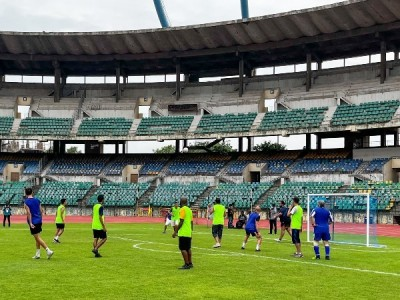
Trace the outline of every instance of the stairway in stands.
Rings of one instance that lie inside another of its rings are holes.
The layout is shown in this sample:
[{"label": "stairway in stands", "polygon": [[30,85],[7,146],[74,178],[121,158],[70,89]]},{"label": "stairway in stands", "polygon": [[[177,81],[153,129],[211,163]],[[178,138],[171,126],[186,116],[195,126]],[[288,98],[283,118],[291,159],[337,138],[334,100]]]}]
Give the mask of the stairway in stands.
[{"label": "stairway in stands", "polygon": [[216,189],[216,186],[209,186],[197,199],[191,206],[191,208],[195,210],[200,209],[201,205],[202,204],[204,200],[208,198],[212,191]]},{"label": "stairway in stands", "polygon": [[256,204],[261,206],[264,202],[274,194],[281,185],[281,179],[279,176],[274,182],[273,186],[262,195]]},{"label": "stairway in stands", "polygon": [[138,200],[137,206],[141,207],[146,206],[147,206],[150,200],[151,194],[152,196],[157,187],[155,183],[155,181],[152,181],[150,186],[149,188]]},{"label": "stairway in stands", "polygon": [[90,198],[94,195],[98,188],[96,185],[93,185],[88,192],[83,198],[80,203],[82,206],[86,206]]}]

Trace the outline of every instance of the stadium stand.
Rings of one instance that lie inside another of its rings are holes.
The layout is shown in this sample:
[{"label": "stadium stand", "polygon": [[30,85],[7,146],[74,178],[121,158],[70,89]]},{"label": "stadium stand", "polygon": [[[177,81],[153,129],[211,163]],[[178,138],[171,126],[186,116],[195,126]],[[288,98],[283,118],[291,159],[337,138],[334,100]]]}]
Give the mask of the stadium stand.
[{"label": "stadium stand", "polygon": [[355,171],[359,167],[363,160],[357,159],[303,159],[294,165],[291,171],[293,173],[310,173],[308,174],[317,173],[351,173]]},{"label": "stadium stand", "polygon": [[[307,202],[307,194],[316,194],[333,193],[337,192],[339,188],[343,186],[343,182],[287,182],[278,188],[274,194],[261,204],[262,208],[269,208],[273,204],[278,205],[280,201],[284,201],[289,204],[291,203],[293,197],[296,196],[300,199],[300,205],[304,208],[306,208]],[[313,203],[314,206],[317,203]]]},{"label": "stadium stand", "polygon": [[42,156],[23,154],[24,155],[18,154],[4,154],[0,155],[0,174],[2,174],[5,166],[8,164],[23,164],[24,166],[23,174],[25,175],[38,174],[40,171],[40,161],[42,157]]},{"label": "stadium stand", "polygon": [[20,182],[13,182],[1,183],[0,186],[0,204],[2,205],[6,203],[10,203],[12,205],[21,205],[23,201],[24,192],[24,188],[29,186],[30,184],[27,182],[22,181]]},{"label": "stadium stand", "polygon": [[224,166],[230,158],[230,156],[212,155],[202,154],[204,155],[185,155],[177,158],[168,166],[167,174],[172,175],[216,175]]},{"label": "stadium stand", "polygon": [[287,152],[286,151],[272,154],[258,153],[248,153],[240,155],[237,160],[230,164],[226,171],[227,174],[232,175],[240,175],[243,171],[246,166],[250,163],[266,163],[264,175],[265,174],[273,175],[278,174],[282,174],[294,161],[299,155],[300,151],[295,151]]},{"label": "stadium stand", "polygon": [[238,113],[237,115],[233,114],[217,115],[203,115],[197,128],[195,132],[201,134],[218,133],[241,132],[245,132],[250,130],[252,123],[253,125],[254,120],[257,115],[256,113],[250,113],[246,114]]},{"label": "stadium stand", "polygon": [[162,169],[170,157],[163,155],[125,155],[123,156],[119,156],[104,168],[104,173],[106,176],[121,175],[123,168],[128,165],[142,165],[139,174],[142,175],[157,175]]},{"label": "stadium stand", "polygon": [[376,158],[372,160],[365,169],[364,172],[368,173],[381,172],[382,172],[383,167],[389,159],[387,158]]},{"label": "stadium stand", "polygon": [[74,206],[78,205],[78,201],[82,200],[90,190],[93,184],[90,182],[46,182],[40,188],[36,195],[41,201],[45,205],[58,205],[63,197],[67,200],[69,206]]},{"label": "stadium stand", "polygon": [[103,183],[97,190],[94,195],[91,196],[87,204],[90,205],[97,203],[97,197],[101,194],[105,196],[104,206],[109,207],[120,207],[135,206],[138,199],[149,189],[150,185],[149,183]]},{"label": "stadium stand", "polygon": [[132,120],[127,119],[123,118],[85,118],[80,125],[76,136],[127,136],[132,125]]},{"label": "stadium stand", "polygon": [[204,208],[213,202],[218,196],[221,200],[221,203],[226,206],[233,203],[235,207],[241,209],[249,209],[251,206],[251,199],[253,202],[253,204],[257,204],[261,196],[267,192],[271,188],[273,184],[270,182],[263,182],[261,183],[242,183],[238,184],[226,183],[220,183],[216,189],[212,191],[208,198],[204,200],[200,207]]},{"label": "stadium stand", "polygon": [[176,202],[180,200],[182,196],[187,197],[190,204],[194,203],[202,193],[206,190],[209,185],[208,183],[203,183],[195,182],[188,184],[183,184],[176,182],[172,183],[169,183],[158,186],[154,193],[150,198],[150,205],[157,207],[163,207],[172,206]]},{"label": "stadium stand", "polygon": [[332,126],[343,126],[357,124],[384,123],[388,122],[392,119],[394,114],[397,110],[399,108],[400,102],[399,100],[391,100],[393,101],[388,101],[372,102],[362,103],[358,105],[342,105],[338,106],[334,114],[331,122]]},{"label": "stadium stand", "polygon": [[67,118],[51,118],[33,117],[29,117],[22,120],[19,127],[18,131],[18,135],[23,136],[46,136],[50,135],[57,136],[67,136],[70,134],[73,124],[73,119]]},{"label": "stadium stand", "polygon": [[[395,183],[383,181],[384,182],[374,182],[361,182],[351,185],[347,192],[350,193],[366,193],[370,194],[370,197],[376,197],[378,200],[378,210],[389,210],[395,206],[393,205],[400,203],[400,183]],[[365,199],[360,199],[354,204],[350,201],[346,202],[341,209],[347,209],[345,208],[351,205],[357,205],[356,209],[362,209],[366,204]]]},{"label": "stadium stand", "polygon": [[310,173],[308,174],[317,173],[352,173],[361,165],[362,161],[361,159],[353,159],[347,158],[350,154],[350,152],[346,150],[320,150],[318,151],[312,151],[306,154],[302,159],[295,163],[291,171],[293,173]]},{"label": "stadium stand", "polygon": [[322,107],[318,108],[304,109],[280,110],[266,113],[258,129],[258,130],[263,131],[283,129],[289,129],[312,128],[318,128],[321,124],[324,118],[324,114],[328,109],[328,107]]},{"label": "stadium stand", "polygon": [[0,117],[0,135],[9,135],[13,124],[14,118],[10,117]]},{"label": "stadium stand", "polygon": [[182,134],[186,134],[193,120],[194,116],[163,116],[161,117],[143,118],[140,123],[136,131],[136,135],[161,135]]},{"label": "stadium stand", "polygon": [[53,164],[52,164],[48,173],[55,175],[98,175],[106,164],[109,158],[108,156],[99,156],[77,155],[73,155],[55,159]]}]

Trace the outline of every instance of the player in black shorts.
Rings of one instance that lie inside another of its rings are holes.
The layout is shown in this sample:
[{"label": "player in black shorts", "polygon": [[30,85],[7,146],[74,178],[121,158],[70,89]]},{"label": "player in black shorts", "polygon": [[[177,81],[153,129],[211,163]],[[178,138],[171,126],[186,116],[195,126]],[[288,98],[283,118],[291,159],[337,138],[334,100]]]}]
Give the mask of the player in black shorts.
[{"label": "player in black shorts", "polygon": [[280,237],[277,239],[274,240],[280,243],[285,233],[286,230],[292,238],[290,225],[291,223],[291,218],[287,216],[288,210],[289,209],[285,206],[285,202],[284,201],[280,201],[280,209],[278,215],[277,213],[277,217],[279,217],[281,222],[281,230]]}]

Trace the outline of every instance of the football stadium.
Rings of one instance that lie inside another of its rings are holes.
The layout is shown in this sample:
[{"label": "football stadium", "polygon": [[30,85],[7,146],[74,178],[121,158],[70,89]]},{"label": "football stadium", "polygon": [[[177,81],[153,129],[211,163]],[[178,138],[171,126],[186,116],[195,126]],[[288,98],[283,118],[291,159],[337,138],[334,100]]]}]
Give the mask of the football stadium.
[{"label": "football stadium", "polygon": [[[131,30],[82,32],[0,32],[0,198],[4,219],[0,234],[1,247],[0,266],[2,270],[0,296],[15,299],[270,299],[394,299],[399,297],[400,256],[400,0],[354,0],[250,18],[247,1],[231,1],[243,11],[240,19],[206,24],[171,27],[163,2],[154,0],[162,28]],[[172,207],[184,197],[188,204],[179,210],[180,232],[190,209],[193,223],[189,267],[179,237],[173,239],[174,227],[167,225]],[[302,211],[299,232],[303,251],[298,251],[287,232],[279,238],[284,216],[278,215],[281,201],[291,209],[294,196],[299,200],[298,209],[292,213],[292,228],[296,212]],[[331,214],[329,252],[325,258],[324,247],[321,243],[321,260],[316,253],[314,211],[322,204]],[[30,197],[30,188],[43,209],[41,238],[48,244],[33,257],[36,237],[32,208],[26,204]],[[247,231],[237,224],[242,214],[251,219],[254,213],[258,214],[258,234],[242,244]],[[224,219],[223,239],[213,240],[216,206],[222,204],[232,217]],[[104,246],[93,244],[92,219],[102,216],[100,231],[107,233]],[[66,199],[65,216],[59,221],[61,199]],[[65,232],[55,231],[62,222]]]}]

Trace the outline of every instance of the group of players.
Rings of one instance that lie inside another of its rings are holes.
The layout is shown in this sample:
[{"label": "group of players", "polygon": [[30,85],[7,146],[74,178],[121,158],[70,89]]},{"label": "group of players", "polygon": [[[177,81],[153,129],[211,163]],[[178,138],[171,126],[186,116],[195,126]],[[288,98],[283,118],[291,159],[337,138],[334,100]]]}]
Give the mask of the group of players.
[{"label": "group of players", "polygon": [[[193,225],[193,216],[192,211],[188,206],[188,198],[182,197],[179,206],[177,202],[167,214],[163,233],[166,233],[167,226],[172,225],[174,229],[173,238],[179,236],[179,247],[185,264],[179,269],[188,269],[193,268],[191,248]],[[303,210],[299,204],[299,198],[294,197],[292,203],[287,209],[283,200],[280,204],[280,209],[274,218],[280,218],[281,222],[281,234],[277,241],[281,241],[286,230],[291,235],[292,241],[296,248],[294,257],[303,258],[300,236],[303,224]],[[36,248],[36,252],[33,258],[39,260],[41,247],[46,250],[47,258],[50,259],[54,253],[47,245],[40,235],[42,228],[42,217],[43,211],[39,199],[35,198],[31,188],[25,188],[26,199],[24,205],[27,216],[27,220],[31,233],[35,240]],[[330,260],[330,248],[329,243],[330,237],[329,226],[333,221],[332,215],[325,207],[324,201],[319,201],[317,207],[310,213],[311,223],[314,228],[314,250],[315,254],[314,259],[320,259],[319,243],[322,239],[325,247],[325,259]],[[93,206],[92,222],[93,238],[93,247],[92,251],[96,257],[101,257],[99,249],[107,240],[107,230],[105,225],[103,208],[104,196],[99,194],[98,199],[98,203]],[[215,240],[214,248],[220,248],[221,244],[224,225],[224,221],[227,212],[220,199],[216,198],[214,205],[208,207],[208,212],[213,221],[212,226],[212,234]],[[241,248],[244,251],[250,236],[256,237],[257,242],[255,251],[261,251],[262,236],[257,225],[260,220],[261,207],[255,206],[245,222],[245,236]],[[55,221],[56,225],[56,231],[53,243],[60,243],[59,237],[64,233],[66,209],[65,211],[66,199],[62,199],[57,209]]]},{"label": "group of players", "polygon": [[[179,236],[179,247],[184,261],[184,265],[178,269],[188,269],[193,268],[191,248],[191,244],[193,225],[192,213],[190,209],[187,205],[187,198],[181,198],[180,209],[177,202],[167,215],[163,233],[165,233],[168,226],[172,225],[174,229],[173,237]],[[280,236],[276,241],[281,242],[286,230],[291,237],[292,241],[296,248],[296,251],[293,256],[298,258],[302,258],[301,241],[300,237],[303,225],[303,210],[299,203],[300,201],[298,197],[294,197],[290,206],[286,208],[284,200],[280,202],[280,208],[274,217],[275,219],[279,217],[281,224],[281,232]],[[331,238],[330,236],[329,227],[333,220],[332,216],[329,210],[325,208],[325,201],[319,201],[317,207],[313,209],[310,215],[312,225],[314,229],[314,251],[315,255],[313,259],[321,259],[319,245],[320,241],[323,241],[325,249],[325,259],[330,261],[330,249],[329,242]],[[224,225],[224,220],[226,216],[226,209],[221,203],[220,199],[216,198],[213,205],[208,206],[208,213],[211,217],[213,221],[212,226],[212,235],[216,242],[213,248],[220,248],[221,244]],[[245,235],[241,249],[245,250],[248,240],[250,236],[256,237],[257,242],[255,251],[261,251],[262,236],[257,225],[260,220],[260,216],[261,210],[260,206],[255,206],[253,211],[249,214],[248,218],[245,222]]]},{"label": "group of players", "polygon": [[[26,188],[25,191],[26,198],[24,202],[24,206],[30,231],[35,240],[36,250],[35,255],[31,258],[36,259],[40,259],[41,257],[40,251],[41,247],[45,249],[48,260],[54,255],[54,251],[50,249],[46,243],[42,238],[40,234],[42,231],[42,220],[43,210],[39,199],[33,196],[33,192],[31,188]],[[101,257],[99,249],[107,240],[107,230],[105,225],[103,208],[104,196],[100,194],[97,198],[98,202],[93,207],[92,221],[93,241],[93,247],[92,251],[95,257]],[[67,203],[66,199],[61,199],[60,204],[57,208],[55,220],[56,228],[56,232],[53,241],[55,243],[61,243],[59,239],[64,231],[65,225],[66,207]]]}]

